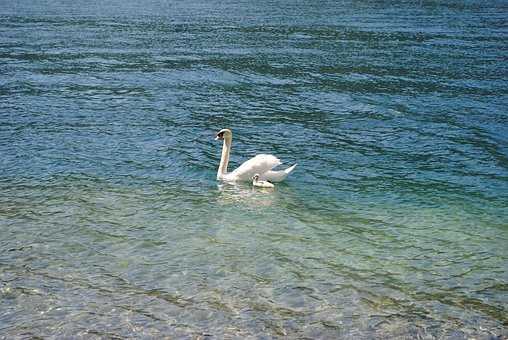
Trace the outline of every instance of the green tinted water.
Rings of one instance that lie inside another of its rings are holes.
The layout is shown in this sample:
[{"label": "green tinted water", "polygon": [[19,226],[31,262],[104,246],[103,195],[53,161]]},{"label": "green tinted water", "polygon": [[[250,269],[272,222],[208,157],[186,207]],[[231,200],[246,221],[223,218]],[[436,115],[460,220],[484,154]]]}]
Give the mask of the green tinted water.
[{"label": "green tinted water", "polygon": [[[393,5],[381,2],[324,2],[317,5],[296,2],[160,3],[149,1],[111,4],[5,3],[0,10],[0,285],[0,333],[6,337],[168,337],[411,338],[488,338],[507,335],[508,145],[507,87],[505,59],[507,7],[502,3],[456,2]],[[225,126],[234,130],[232,166],[260,152],[275,153],[285,164],[299,163],[296,172],[272,192],[255,190],[249,185],[225,185],[214,181],[222,146],[213,140],[214,133]]]}]

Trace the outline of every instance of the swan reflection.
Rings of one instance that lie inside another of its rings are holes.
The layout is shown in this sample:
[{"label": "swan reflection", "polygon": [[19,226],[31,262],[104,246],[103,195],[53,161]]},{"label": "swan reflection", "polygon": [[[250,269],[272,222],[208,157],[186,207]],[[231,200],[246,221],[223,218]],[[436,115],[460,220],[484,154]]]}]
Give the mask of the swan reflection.
[{"label": "swan reflection", "polygon": [[219,195],[217,200],[222,204],[241,203],[246,206],[271,206],[279,197],[278,193],[272,189],[259,188],[255,188],[250,184],[231,182],[222,182],[217,185]]}]

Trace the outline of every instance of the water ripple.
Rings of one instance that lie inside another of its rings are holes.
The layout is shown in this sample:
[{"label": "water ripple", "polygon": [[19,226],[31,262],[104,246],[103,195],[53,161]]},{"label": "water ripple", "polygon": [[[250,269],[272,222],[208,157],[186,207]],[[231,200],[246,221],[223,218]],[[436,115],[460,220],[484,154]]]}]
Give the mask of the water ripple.
[{"label": "water ripple", "polygon": [[[0,332],[7,337],[169,337],[408,338],[506,338],[508,160],[505,68],[506,6],[498,0],[486,5],[479,1],[427,3],[346,2],[340,5],[333,1],[297,5],[282,1],[188,2],[129,1],[100,4],[59,3],[49,0],[35,4],[26,0],[0,6],[0,24],[4,27],[0,44],[0,228]],[[231,167],[260,152],[274,153],[286,164],[299,163],[294,176],[271,192],[256,191],[249,184],[219,184],[215,180],[221,145],[213,140],[215,133],[226,126],[235,131]]]}]

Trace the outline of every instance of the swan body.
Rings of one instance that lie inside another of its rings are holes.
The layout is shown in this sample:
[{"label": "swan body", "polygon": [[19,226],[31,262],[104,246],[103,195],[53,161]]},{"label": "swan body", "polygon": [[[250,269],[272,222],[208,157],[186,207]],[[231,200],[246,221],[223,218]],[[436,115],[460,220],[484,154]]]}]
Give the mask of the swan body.
[{"label": "swan body", "polygon": [[266,154],[260,154],[246,161],[233,171],[228,173],[227,170],[230,155],[232,140],[232,132],[228,129],[222,129],[217,134],[216,140],[224,140],[223,145],[221,158],[217,174],[217,179],[227,181],[251,181],[254,175],[258,174],[261,181],[280,182],[284,180],[295,168],[296,164],[284,170],[272,170],[282,162],[275,156]]},{"label": "swan body", "polygon": [[255,174],[252,178],[252,182],[253,186],[257,187],[266,188],[274,188],[274,185],[268,181],[259,180],[260,176],[259,174]]}]

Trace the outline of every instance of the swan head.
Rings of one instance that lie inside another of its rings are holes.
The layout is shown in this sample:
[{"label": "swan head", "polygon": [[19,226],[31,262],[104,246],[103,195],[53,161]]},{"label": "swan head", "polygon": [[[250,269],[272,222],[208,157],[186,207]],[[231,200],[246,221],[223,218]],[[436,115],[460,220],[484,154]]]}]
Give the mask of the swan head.
[{"label": "swan head", "polygon": [[229,129],[221,129],[217,134],[215,139],[217,140],[232,139],[232,131]]},{"label": "swan head", "polygon": [[258,180],[260,176],[259,174],[255,174],[252,178],[253,181],[258,181]]}]

